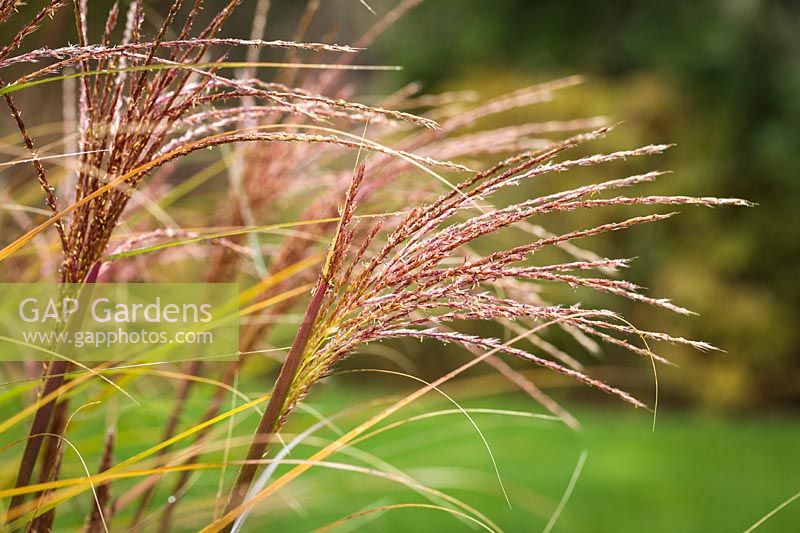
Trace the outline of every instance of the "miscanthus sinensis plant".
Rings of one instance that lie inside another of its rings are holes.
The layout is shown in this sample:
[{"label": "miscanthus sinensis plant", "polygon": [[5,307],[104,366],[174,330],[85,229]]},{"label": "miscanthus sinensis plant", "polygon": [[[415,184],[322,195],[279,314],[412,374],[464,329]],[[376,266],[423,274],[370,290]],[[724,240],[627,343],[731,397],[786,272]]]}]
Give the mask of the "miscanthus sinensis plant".
[{"label": "miscanthus sinensis plant", "polygon": [[[646,405],[628,393],[589,375],[577,360],[544,338],[548,328],[560,328],[592,352],[600,340],[657,363],[669,362],[651,351],[647,341],[681,344],[704,351],[715,349],[707,343],[640,329],[612,311],[544,301],[538,289],[547,282],[588,289],[685,314],[689,311],[663,298],[650,296],[618,275],[631,262],[626,258],[605,258],[579,247],[578,240],[666,219],[672,212],[635,216],[620,221],[552,233],[539,224],[550,214],[578,213],[610,206],[748,206],[740,199],[622,194],[665,173],[649,171],[501,204],[504,192],[575,169],[659,154],[669,146],[655,145],[589,156],[571,155],[611,131],[602,118],[536,123],[484,130],[474,128],[481,119],[549,100],[556,90],[581,82],[576,76],[527,88],[481,103],[470,92],[421,95],[413,84],[371,105],[356,103],[348,71],[369,68],[354,63],[360,52],[419,1],[403,0],[351,45],[306,42],[304,38],[321,4],[309,1],[293,40],[264,40],[270,1],[256,2],[249,38],[222,37],[223,26],[241,2],[232,0],[205,17],[203,0],[173,1],[154,32],[146,31],[144,3],[134,0],[125,9],[114,3],[97,43],[90,40],[87,0],[43,2],[28,19],[18,13],[21,1],[0,0],[0,25],[18,28],[0,48],[0,90],[21,138],[21,157],[6,166],[32,165],[46,212],[46,220],[34,224],[35,209],[13,204],[4,218],[24,231],[0,251],[10,281],[37,280],[42,271],[58,282],[145,281],[161,262],[206,260],[203,281],[247,280],[240,360],[225,365],[217,380],[203,376],[218,369],[194,361],[173,374],[147,368],[139,372],[178,381],[158,442],[143,452],[115,461],[115,422],[109,424],[97,473],[67,479],[62,474],[70,421],[69,404],[76,391],[98,387],[89,397],[120,392],[124,367],[107,362],[89,371],[57,358],[41,369],[27,366],[27,379],[42,382],[33,403],[1,426],[3,432],[31,418],[12,488],[0,492],[9,502],[4,524],[11,529],[52,530],[58,508],[89,490],[84,528],[96,532],[110,527],[171,530],[181,498],[174,496],[163,506],[153,506],[154,491],[168,473],[174,478],[171,495],[190,494],[189,476],[201,458],[221,442],[214,430],[239,412],[267,404],[243,455],[224,438],[225,464],[238,467],[236,479],[219,492],[206,531],[240,529],[254,507],[308,469],[353,446],[366,432],[422,395],[480,363],[486,363],[571,427],[578,422],[561,406],[499,356],[504,355],[550,370],[641,408]],[[291,449],[321,426],[313,426],[287,444],[278,433],[306,395],[344,359],[370,344],[400,338],[428,340],[462,346],[470,361],[392,405],[327,445],[276,480],[272,475]],[[174,176],[191,153],[222,146],[229,187],[204,229],[185,229],[171,219],[165,207],[210,177],[175,184]],[[273,326],[288,310],[304,310],[294,327],[294,337],[271,391],[227,412],[223,407],[251,356],[264,352]],[[14,98],[23,91],[52,90],[58,82],[65,90],[64,120],[75,132],[46,147],[63,146],[66,153],[43,156]],[[28,36],[68,5],[73,13],[78,44],[20,52]],[[396,479],[431,500],[429,506],[494,531],[492,520],[466,504],[398,473],[369,471]],[[188,430],[178,431],[191,389],[199,383],[216,387],[202,414]],[[511,342],[461,330],[463,323],[494,321],[519,334]],[[263,225],[311,189],[319,192],[301,205],[297,222]],[[512,248],[503,236],[510,228],[522,228],[530,238]],[[563,252],[563,261],[542,263],[533,259],[553,247]],[[260,62],[260,50],[283,51],[283,61]],[[11,183],[2,194],[11,200],[29,184]],[[499,249],[479,254],[476,240],[499,242]],[[127,476],[137,481],[115,496],[113,486]],[[256,76],[259,66],[277,69],[270,82]],[[258,233],[283,231],[278,242],[263,242]],[[359,163],[351,173],[344,165],[356,150]],[[240,48],[247,60],[227,61]],[[146,221],[153,212],[161,228]],[[479,171],[487,159],[499,162]],[[72,162],[54,171],[52,164]]]}]

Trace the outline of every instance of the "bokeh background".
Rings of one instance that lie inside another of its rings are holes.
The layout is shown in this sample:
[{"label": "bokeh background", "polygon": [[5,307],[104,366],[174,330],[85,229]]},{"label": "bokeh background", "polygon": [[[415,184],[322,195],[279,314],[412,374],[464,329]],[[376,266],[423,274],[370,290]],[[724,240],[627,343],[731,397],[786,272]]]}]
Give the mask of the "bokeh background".
[{"label": "bokeh background", "polygon": [[[512,531],[541,530],[563,492],[583,449],[588,451],[586,464],[557,528],[568,531],[741,531],[800,489],[800,287],[797,283],[800,248],[800,3],[774,0],[653,0],[646,2],[600,2],[585,0],[428,0],[400,20],[365,55],[362,62],[404,66],[400,72],[359,75],[357,100],[367,102],[416,80],[430,93],[471,89],[484,99],[540,81],[573,74],[586,75],[585,84],[562,91],[554,101],[493,119],[487,126],[603,115],[621,123],[613,134],[592,148],[606,151],[663,142],[677,145],[658,159],[628,164],[625,169],[669,169],[674,171],[650,190],[666,194],[743,197],[760,204],[754,209],[687,209],[669,221],[594,241],[593,249],[613,257],[636,257],[629,279],[700,313],[691,319],[614,299],[598,300],[645,328],[708,341],[726,351],[703,355],[667,345],[660,351],[679,365],[658,371],[660,414],[654,430],[652,413],[638,412],[543,373],[529,375],[572,410],[585,425],[579,433],[545,424],[478,418],[516,505],[510,510],[498,490],[480,441],[466,421],[421,423],[369,450],[440,488],[451,489]],[[349,510],[393,500],[391,490],[327,471],[308,486],[309,513],[333,519],[341,515],[343,497]],[[356,0],[324,0],[308,36],[315,39],[330,38],[343,44],[368,28],[376,18]],[[653,396],[653,374],[648,363],[606,348],[603,360],[589,363],[593,373],[648,399]],[[497,379],[475,374],[451,391],[467,406],[528,410],[536,408]],[[339,379],[310,401],[324,413],[380,390],[409,385],[396,379],[357,376]],[[462,352],[429,344],[401,344],[414,373],[424,378],[439,376],[465,357]],[[461,530],[465,525],[420,511],[400,511],[361,526],[365,530]],[[291,38],[306,2],[274,0],[267,38]],[[762,527],[764,531],[795,531],[800,519],[800,503],[783,510]],[[242,37],[249,32],[251,1],[246,1],[225,33]],[[73,34],[68,19],[57,20],[51,33],[35,36],[42,42],[59,42]],[[279,523],[286,531],[302,530],[303,515],[288,505]],[[368,0],[380,17],[396,3],[392,0]],[[59,113],[60,101],[41,102],[41,114]],[[111,3],[92,0],[98,15]],[[167,2],[149,2],[156,14]],[[540,194],[543,189],[524,189],[525,194]],[[582,227],[594,219],[571,221]]]},{"label": "bokeh background", "polygon": [[577,73],[587,75],[587,82],[537,111],[553,118],[600,114],[623,122],[613,144],[624,146],[653,142],[677,143],[673,149],[653,164],[676,173],[657,186],[666,193],[747,197],[761,206],[751,210],[686,210],[672,222],[615,239],[614,252],[637,258],[632,275],[657,294],[667,295],[701,314],[699,319],[674,318],[633,305],[623,311],[649,327],[665,327],[688,337],[703,338],[728,351],[727,355],[681,357],[680,369],[662,371],[670,396],[709,408],[758,411],[768,407],[793,407],[800,398],[800,289],[797,282],[800,235],[800,8],[796,2],[745,0],[664,1],[637,2],[440,0],[421,5],[381,40],[373,57],[405,68],[396,81],[423,80],[433,91],[471,88],[488,95],[536,81]]}]

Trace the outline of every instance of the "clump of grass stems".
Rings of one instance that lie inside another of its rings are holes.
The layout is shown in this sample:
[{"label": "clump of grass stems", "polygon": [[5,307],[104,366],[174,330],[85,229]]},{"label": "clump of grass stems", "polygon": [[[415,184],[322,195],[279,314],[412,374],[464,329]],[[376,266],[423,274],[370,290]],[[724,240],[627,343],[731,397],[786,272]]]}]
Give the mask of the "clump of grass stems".
[{"label": "clump of grass stems", "polygon": [[[258,280],[247,292],[247,315],[261,319],[245,324],[240,359],[224,366],[218,384],[232,384],[250,355],[262,349],[276,317],[302,303],[306,307],[270,394],[256,401],[266,405],[225,504],[208,531],[227,530],[255,504],[299,473],[254,491],[253,483],[272,442],[303,398],[345,358],[367,345],[405,337],[461,345],[475,358],[443,381],[483,360],[573,428],[578,422],[538,387],[497,356],[505,354],[574,379],[640,408],[646,405],[627,392],[590,376],[579,362],[540,336],[549,327],[561,328],[591,350],[599,340],[660,363],[670,363],[650,350],[647,341],[668,342],[706,351],[716,349],[707,343],[639,329],[611,310],[552,304],[541,299],[536,288],[548,283],[593,290],[687,315],[691,312],[618,277],[630,259],[601,257],[577,246],[575,241],[669,218],[673,213],[654,213],[552,234],[538,224],[550,215],[624,206],[747,206],[746,200],[706,197],[619,194],[617,190],[655,181],[665,173],[651,172],[601,181],[499,206],[498,195],[522,184],[578,169],[663,153],[668,145],[650,145],[622,151],[569,158],[569,154],[609,133],[603,118],[538,123],[475,131],[474,124],[487,117],[549,100],[555,91],[582,81],[576,76],[541,84],[474,105],[468,92],[421,97],[413,84],[371,106],[355,102],[347,74],[356,56],[418,1],[403,0],[351,46],[305,41],[320,4],[310,1],[293,40],[264,40],[269,1],[259,0],[249,39],[221,37],[222,27],[241,2],[232,0],[201,24],[202,0],[174,1],[152,37],[145,36],[143,2],[133,0],[124,14],[118,2],[109,12],[99,43],[90,43],[86,0],[49,0],[0,47],[0,89],[34,170],[49,217],[0,251],[0,259],[22,270],[28,261],[18,252],[53,228],[61,256],[56,280],[63,283],[139,280],[150,264],[210,242],[205,282],[225,282],[244,272]],[[187,399],[205,367],[198,361],[187,363],[158,446],[114,464],[115,429],[108,429],[96,475],[88,482],[95,498],[85,520],[86,531],[102,531],[127,505],[136,505],[129,528],[145,528],[158,481],[169,469],[169,446],[192,436],[195,442],[180,459],[172,494],[182,494],[214,427],[238,410],[221,413],[228,389],[218,386],[198,423],[188,432],[177,433]],[[46,363],[6,516],[6,527],[46,531],[54,528],[57,506],[88,488],[60,478],[69,419],[69,391],[89,378],[63,359]],[[135,223],[146,204],[135,201],[148,179],[153,190],[165,192],[168,174],[189,155],[206,148],[228,147],[230,195],[221,201],[215,225],[229,230],[154,229]],[[56,81],[77,83],[77,160],[65,190],[57,191],[14,94]],[[257,231],[282,200],[320,182],[325,190],[301,210],[297,224],[305,233],[285,235],[267,257]],[[27,37],[67,4],[72,4],[78,44],[19,52]],[[529,340],[537,350],[525,349],[495,338],[459,331],[460,324],[479,321],[500,322]],[[113,477],[149,456],[155,468],[125,494],[112,498]],[[532,240],[480,254],[476,242],[512,229],[521,227]],[[320,460],[415,398],[413,394],[320,452]],[[0,25],[13,24],[20,1],[0,0]],[[569,259],[540,265],[531,259],[549,248],[559,248]],[[419,194],[400,198],[386,190],[413,178]],[[275,81],[265,82],[254,75],[257,65],[281,67]],[[284,50],[284,62],[259,63],[260,49]],[[161,511],[160,531],[171,530],[176,498]],[[360,161],[352,173],[333,162],[356,150]],[[246,62],[228,62],[230,50],[247,49]],[[300,61],[304,54],[328,58],[324,67]],[[133,224],[126,239],[114,241],[121,222]],[[3,81],[11,68],[31,70],[11,81]],[[471,168],[481,160],[501,159],[484,171]],[[450,511],[483,524],[483,518],[463,509]],[[357,211],[364,205],[384,207],[374,216]],[[329,242],[324,253],[308,242]],[[420,173],[432,178],[419,186]]]}]

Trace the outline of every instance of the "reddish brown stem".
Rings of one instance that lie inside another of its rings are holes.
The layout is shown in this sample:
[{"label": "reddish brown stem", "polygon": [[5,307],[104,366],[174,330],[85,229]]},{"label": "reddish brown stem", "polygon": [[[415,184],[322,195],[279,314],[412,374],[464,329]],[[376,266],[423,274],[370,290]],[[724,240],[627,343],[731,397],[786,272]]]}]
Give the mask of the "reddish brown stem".
[{"label": "reddish brown stem", "polygon": [[[47,431],[56,402],[51,400],[43,405],[36,412],[29,433],[30,438],[27,439],[18,471],[15,487],[22,487],[29,484],[43,441],[42,435]],[[48,376],[45,380],[40,397],[45,397],[51,394],[63,384],[65,374],[69,367],[69,363],[62,360],[55,360],[50,363],[48,369]],[[21,494],[12,497],[8,509],[5,522],[9,523],[13,521],[16,508],[23,504],[25,500],[25,495]]]},{"label": "reddish brown stem", "polygon": [[[65,433],[67,424],[68,404],[67,400],[61,400],[55,407],[49,430],[50,436],[47,437],[40,462],[39,483],[46,483],[54,480],[58,477],[63,455],[63,441],[57,437]],[[51,531],[55,516],[55,508],[46,511],[33,519],[29,527],[29,531]],[[36,495],[38,499],[37,509],[45,499],[52,491],[48,490]]]},{"label": "reddish brown stem", "polygon": [[[245,464],[241,467],[224,512],[226,514],[242,504],[258,469],[257,461],[261,459],[266,451],[268,444],[277,428],[284,409],[285,402],[300,365],[315,323],[319,314],[329,283],[323,274],[319,280],[298,331],[281,369],[265,411],[256,430],[247,455]],[[230,525],[224,531],[230,531]]]},{"label": "reddish brown stem", "polygon": [[[96,487],[96,499],[93,506],[84,529],[86,533],[105,533],[108,526],[104,517],[107,513],[106,508],[111,496],[111,487],[109,482]],[[106,434],[104,445],[104,451],[98,469],[98,473],[102,473],[112,467],[113,463],[113,455],[116,433],[112,427]]]},{"label": "reddish brown stem", "polygon": [[[60,398],[56,397],[36,409],[18,470],[15,488],[23,487],[29,484],[42,446],[43,436],[50,424],[55,404]],[[62,359],[54,359],[49,362],[45,372],[44,381],[39,398],[47,397],[56,391],[64,384],[67,372],[72,368],[70,363]],[[14,520],[17,508],[25,502],[25,494],[13,496],[10,502],[4,522],[8,524]],[[101,261],[97,261],[91,266],[84,282],[88,290],[97,280],[101,265]],[[83,319],[83,312],[73,317],[73,322],[67,325],[68,329],[76,323],[81,323]],[[82,291],[82,297],[86,299],[88,291]],[[82,310],[86,306],[81,306]],[[63,408],[66,409],[66,403]]]}]

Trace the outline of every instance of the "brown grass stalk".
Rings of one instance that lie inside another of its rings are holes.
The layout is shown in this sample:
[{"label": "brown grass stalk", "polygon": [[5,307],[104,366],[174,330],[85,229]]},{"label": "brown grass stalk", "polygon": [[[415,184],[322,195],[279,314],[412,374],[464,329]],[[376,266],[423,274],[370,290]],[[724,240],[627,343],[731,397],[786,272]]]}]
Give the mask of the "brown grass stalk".
[{"label": "brown grass stalk", "polygon": [[330,246],[329,253],[293,342],[279,373],[266,408],[257,428],[243,464],[235,481],[224,513],[238,507],[244,501],[258,468],[257,461],[261,459],[286,413],[286,403],[302,362],[326,297],[332,287],[333,277],[342,263],[348,240],[348,227],[354,213],[356,196],[360,184],[364,177],[365,165],[361,164],[354,175],[343,206],[340,220],[336,233]]}]

